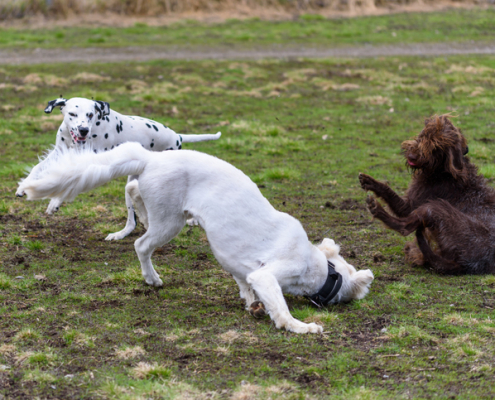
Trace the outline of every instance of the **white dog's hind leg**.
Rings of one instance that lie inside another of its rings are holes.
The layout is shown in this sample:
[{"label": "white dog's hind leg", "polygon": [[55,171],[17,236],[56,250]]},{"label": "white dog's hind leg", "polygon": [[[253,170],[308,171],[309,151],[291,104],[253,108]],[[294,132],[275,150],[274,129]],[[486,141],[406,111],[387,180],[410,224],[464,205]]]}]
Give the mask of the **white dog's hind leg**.
[{"label": "white dog's hind leg", "polygon": [[240,289],[240,297],[246,301],[246,310],[248,310],[250,305],[255,301],[257,300],[256,296],[251,286],[243,279],[233,276],[238,285]]},{"label": "white dog's hind leg", "polygon": [[186,222],[188,226],[198,226],[199,224],[199,222],[194,218],[188,218]]},{"label": "white dog's hind leg", "polygon": [[135,211],[140,221],[144,226],[146,230],[149,228],[148,213],[143,200],[140,193],[139,188],[139,181],[136,179],[126,184],[126,191],[130,196],[135,209]]},{"label": "white dog's hind leg", "polygon": [[159,247],[167,243],[177,235],[181,231],[185,224],[185,219],[180,220],[173,218],[166,218],[163,220],[152,219],[150,222],[150,226],[145,235],[135,241],[135,249],[141,264],[142,274],[147,284],[158,287],[163,286],[163,283],[156,271],[154,269],[151,260],[151,256],[155,248]]},{"label": "white dog's hind leg", "polygon": [[108,241],[115,240],[120,240],[127,236],[136,228],[135,214],[132,199],[128,191],[128,186],[133,181],[132,177],[128,177],[128,183],[125,190],[125,201],[128,212],[128,216],[127,220],[126,225],[123,230],[115,233],[110,234],[104,239]]},{"label": "white dog's hind leg", "polygon": [[[292,317],[286,303],[280,286],[277,279],[267,265],[259,270],[253,272],[247,276],[247,283],[251,285],[268,312],[278,329],[284,328],[289,331],[297,333],[322,333],[324,328],[314,323],[306,324]],[[280,270],[280,267],[275,269]]]},{"label": "white dog's hind leg", "polygon": [[52,198],[47,208],[46,213],[46,214],[51,215],[58,211],[62,202],[61,200],[57,198]]}]

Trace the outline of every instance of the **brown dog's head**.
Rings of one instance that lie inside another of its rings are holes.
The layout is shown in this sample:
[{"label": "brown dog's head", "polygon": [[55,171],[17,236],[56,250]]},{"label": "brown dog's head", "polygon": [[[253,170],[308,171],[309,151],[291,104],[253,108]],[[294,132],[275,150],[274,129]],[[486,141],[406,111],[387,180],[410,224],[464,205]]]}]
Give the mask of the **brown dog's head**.
[{"label": "brown dog's head", "polygon": [[463,180],[467,177],[464,158],[468,151],[467,142],[460,130],[453,125],[446,115],[432,117],[425,120],[425,127],[415,139],[402,142],[402,149],[407,162],[408,166],[416,170],[420,170],[429,174],[447,172],[451,174],[454,178]]}]

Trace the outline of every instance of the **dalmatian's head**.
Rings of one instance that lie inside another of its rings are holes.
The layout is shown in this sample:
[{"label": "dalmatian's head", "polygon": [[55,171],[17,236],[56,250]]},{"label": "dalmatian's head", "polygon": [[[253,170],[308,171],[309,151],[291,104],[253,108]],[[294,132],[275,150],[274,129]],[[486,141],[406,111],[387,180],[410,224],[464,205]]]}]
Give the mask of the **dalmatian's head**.
[{"label": "dalmatian's head", "polygon": [[85,143],[86,139],[91,135],[91,130],[94,123],[109,115],[110,111],[109,103],[100,101],[96,101],[83,98],[74,98],[67,100],[63,98],[59,98],[49,102],[47,107],[44,111],[47,113],[51,113],[54,107],[59,107],[64,117],[64,121],[73,139],[77,143]]}]

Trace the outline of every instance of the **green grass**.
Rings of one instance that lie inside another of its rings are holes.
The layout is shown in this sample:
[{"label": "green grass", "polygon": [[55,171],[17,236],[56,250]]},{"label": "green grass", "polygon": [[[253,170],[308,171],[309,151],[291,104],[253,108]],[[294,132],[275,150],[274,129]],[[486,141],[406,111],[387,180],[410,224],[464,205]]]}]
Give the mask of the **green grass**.
[{"label": "green grass", "polygon": [[[468,140],[471,158],[494,183],[495,56],[352,59],[239,62],[212,61],[3,67],[0,71],[3,101],[0,110],[0,359],[0,394],[12,398],[241,398],[327,399],[452,398],[494,398],[495,333],[495,276],[444,277],[405,264],[403,249],[406,239],[370,219],[357,178],[360,171],[369,173],[403,194],[411,178],[400,152],[400,143],[421,131],[424,117],[449,112]],[[223,158],[251,176],[274,207],[299,219],[313,242],[329,236],[342,246],[343,257],[358,268],[371,268],[376,278],[366,299],[332,306],[325,310],[314,310],[304,298],[285,296],[293,315],[305,321],[322,323],[325,335],[295,335],[275,329],[269,318],[256,320],[245,311],[234,280],[215,262],[203,230],[187,226],[177,238],[155,252],[152,259],[165,285],[159,291],[144,284],[132,243],[145,231],[142,227],[120,242],[104,242],[107,233],[123,228],[127,214],[123,198],[125,178],[66,203],[57,215],[45,216],[46,202],[31,202],[13,197],[18,179],[53,142],[60,119],[58,111],[47,117],[42,113],[47,102],[62,93],[67,97],[84,96],[108,101],[116,111],[153,118],[182,133],[223,132],[219,141],[186,146]],[[91,85],[80,79],[83,72],[94,75]],[[37,280],[33,275],[44,275],[47,280]]]},{"label": "green grass", "polygon": [[345,18],[339,19],[311,18],[303,16],[294,21],[278,21],[268,22],[257,19],[239,20],[232,19],[221,23],[212,24],[188,20],[161,26],[148,26],[142,23],[126,28],[102,27],[56,27],[49,29],[22,30],[11,28],[0,29],[0,48],[106,47],[117,46],[227,46],[234,45],[246,47],[252,46],[286,44],[292,45],[331,46],[374,44],[392,44],[422,42],[459,41],[477,40],[488,41],[495,39],[495,9],[491,8],[485,10],[477,9],[430,13],[406,13],[389,16],[372,16],[349,19]]}]

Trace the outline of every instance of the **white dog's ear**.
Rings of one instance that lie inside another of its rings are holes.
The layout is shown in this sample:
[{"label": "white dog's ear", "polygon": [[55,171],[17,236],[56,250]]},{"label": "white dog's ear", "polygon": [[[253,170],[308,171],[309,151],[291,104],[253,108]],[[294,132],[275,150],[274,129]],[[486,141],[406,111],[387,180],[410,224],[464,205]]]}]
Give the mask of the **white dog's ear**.
[{"label": "white dog's ear", "polygon": [[99,101],[95,101],[95,108],[99,115],[99,119],[100,119],[110,114],[110,106],[108,102]]},{"label": "white dog's ear", "polygon": [[65,105],[67,100],[63,98],[59,98],[48,102],[48,106],[45,108],[44,112],[47,113],[51,113],[54,107],[61,107],[60,109],[62,110]]},{"label": "white dog's ear", "polygon": [[324,253],[326,258],[329,259],[335,257],[339,254],[340,248],[340,246],[335,243],[332,239],[325,238],[320,245],[317,246],[318,249]]}]

